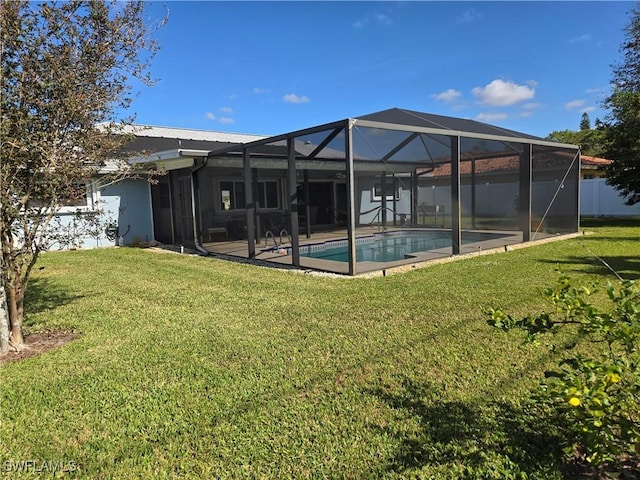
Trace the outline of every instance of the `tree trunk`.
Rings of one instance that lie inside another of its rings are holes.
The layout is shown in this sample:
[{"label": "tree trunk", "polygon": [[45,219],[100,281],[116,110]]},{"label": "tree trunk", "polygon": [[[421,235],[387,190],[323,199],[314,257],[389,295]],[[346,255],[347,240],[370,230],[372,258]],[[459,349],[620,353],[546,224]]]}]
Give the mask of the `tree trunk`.
[{"label": "tree trunk", "polygon": [[11,285],[9,288],[9,306],[10,340],[11,346],[19,351],[23,349],[24,344],[24,340],[22,332],[23,316],[24,313],[22,288],[19,286]]},{"label": "tree trunk", "polygon": [[6,293],[4,286],[4,278],[0,273],[0,355],[6,354],[9,350],[9,320],[7,308]]}]

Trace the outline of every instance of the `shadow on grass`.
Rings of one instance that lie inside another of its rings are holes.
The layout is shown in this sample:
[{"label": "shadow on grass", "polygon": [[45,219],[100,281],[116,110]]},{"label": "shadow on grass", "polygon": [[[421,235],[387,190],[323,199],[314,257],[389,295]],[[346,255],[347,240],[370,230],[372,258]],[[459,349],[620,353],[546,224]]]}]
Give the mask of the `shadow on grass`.
[{"label": "shadow on grass", "polygon": [[25,295],[24,305],[25,303],[25,326],[33,326],[36,324],[33,315],[54,309],[61,306],[66,305],[77,299],[85,297],[87,295],[74,295],[65,290],[46,279],[40,278],[30,279]]},{"label": "shadow on grass", "polygon": [[599,258],[592,256],[573,256],[562,260],[541,259],[540,262],[562,266],[562,271],[566,273],[571,272],[578,272],[601,276],[615,277],[611,269],[618,273],[623,279],[628,280],[640,279],[640,256],[602,256]]},{"label": "shadow on grass", "polygon": [[382,400],[403,418],[417,423],[418,427],[407,433],[405,428],[385,427],[385,433],[396,438],[401,443],[395,454],[390,460],[386,470],[403,475],[426,473],[429,479],[434,471],[438,477],[445,471],[448,478],[558,478],[566,467],[563,463],[562,444],[558,419],[540,407],[532,405],[517,406],[501,402],[490,402],[483,405],[458,402],[444,402],[438,399],[438,391],[429,385],[418,384],[404,376],[401,380],[401,387],[394,390],[380,389],[369,392]]},{"label": "shadow on grass", "polygon": [[636,236],[615,236],[595,235],[592,237],[582,237],[588,244],[592,243],[602,242],[606,243],[607,242],[640,242],[640,237]]},{"label": "shadow on grass", "polygon": [[581,217],[580,228],[614,227],[640,227],[640,217]]}]

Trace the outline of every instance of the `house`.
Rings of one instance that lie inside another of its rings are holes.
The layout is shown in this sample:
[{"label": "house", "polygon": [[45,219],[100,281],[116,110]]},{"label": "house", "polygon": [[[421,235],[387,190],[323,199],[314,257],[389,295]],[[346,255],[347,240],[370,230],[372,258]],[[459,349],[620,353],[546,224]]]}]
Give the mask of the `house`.
[{"label": "house", "polygon": [[603,178],[606,176],[605,167],[611,164],[612,160],[590,156],[585,155],[581,155],[581,180],[588,180],[596,178]]},{"label": "house", "polygon": [[[158,129],[141,132],[132,148],[150,152],[131,160],[136,166],[157,168],[166,173],[149,186],[152,238],[161,242],[192,247],[201,251],[251,258],[353,275],[366,271],[382,269],[498,245],[511,244],[578,231],[578,218],[580,165],[578,148],[471,120],[436,115],[395,108],[271,137]],[[119,224],[119,232],[126,232],[127,226]]]},{"label": "house", "polygon": [[[74,231],[78,213],[88,216],[100,213],[108,224],[82,236],[80,241],[60,248],[132,245],[152,241],[197,249],[204,253],[217,253],[350,274],[389,267],[501,245],[508,245],[578,230],[578,207],[583,215],[640,215],[640,206],[629,207],[605,181],[603,170],[610,160],[578,155],[578,148],[473,121],[399,109],[392,109],[272,137],[154,126],[131,126],[135,138],[127,150],[138,153],[129,161],[134,167],[159,169],[163,174],[151,181],[130,178],[114,184],[103,184],[99,178],[87,187],[86,201],[63,208],[59,216],[61,227]],[[470,241],[472,234],[487,233],[489,240]],[[367,247],[385,236],[383,247]],[[425,240],[426,233],[439,238]]]}]

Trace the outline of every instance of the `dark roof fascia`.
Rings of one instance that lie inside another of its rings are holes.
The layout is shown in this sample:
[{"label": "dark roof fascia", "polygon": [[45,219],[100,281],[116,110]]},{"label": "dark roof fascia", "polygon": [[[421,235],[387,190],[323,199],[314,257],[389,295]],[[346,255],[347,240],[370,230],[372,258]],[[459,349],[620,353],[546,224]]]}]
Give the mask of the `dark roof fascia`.
[{"label": "dark roof fascia", "polygon": [[428,127],[412,126],[400,124],[380,122],[376,121],[360,119],[353,119],[354,125],[373,128],[402,131],[409,131],[413,132],[449,136],[472,138],[476,138],[503,142],[520,143],[571,149],[580,149],[577,145],[566,144],[550,141],[521,137],[506,136],[491,134],[486,134]]},{"label": "dark roof fascia", "polygon": [[209,157],[212,157],[233,152],[240,153],[240,152],[251,148],[294,138],[320,132],[327,130],[333,130],[342,127],[347,127],[349,119],[342,120],[304,129],[291,132],[263,139],[236,145],[221,149],[212,151],[209,153]]}]

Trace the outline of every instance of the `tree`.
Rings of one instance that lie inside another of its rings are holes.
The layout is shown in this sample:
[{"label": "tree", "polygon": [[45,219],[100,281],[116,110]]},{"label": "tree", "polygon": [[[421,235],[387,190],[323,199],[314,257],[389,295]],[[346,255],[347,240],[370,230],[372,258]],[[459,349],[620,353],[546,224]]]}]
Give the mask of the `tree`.
[{"label": "tree", "polygon": [[627,205],[633,205],[640,202],[640,5],[631,10],[631,20],[625,28],[626,36],[621,48],[623,59],[621,63],[614,65],[612,82],[613,92],[603,103],[604,107],[610,110],[604,122],[606,156],[614,161],[607,169],[608,184],[612,185],[625,197]]},{"label": "tree", "polygon": [[583,131],[587,131],[591,129],[591,125],[589,116],[587,112],[583,112],[580,123],[580,130]]},{"label": "tree", "polygon": [[[32,270],[43,250],[47,249],[55,233],[53,226],[59,207],[86,194],[86,182],[108,161],[115,162],[114,153],[129,139],[120,133],[134,118],[118,119],[118,112],[127,110],[132,100],[134,82],[144,85],[153,84],[147,69],[158,47],[151,34],[167,20],[148,25],[143,21],[144,1],[119,2],[114,0],[86,1],[74,0],[67,2],[0,2],[0,21],[2,65],[0,106],[1,110],[0,219],[1,265],[2,281],[7,301],[11,345],[18,350],[23,346],[24,297]],[[9,333],[0,331],[0,337]]]},{"label": "tree", "polygon": [[[608,282],[606,289],[608,308],[602,309],[590,300],[596,291],[590,286],[576,286],[569,277],[561,274],[556,285],[544,291],[550,307],[540,313],[519,318],[514,317],[499,308],[491,308],[486,311],[490,325],[502,330],[521,329],[527,333],[526,341],[540,344],[543,337],[551,353],[563,352],[557,369],[545,372],[546,379],[537,395],[532,396],[534,401],[549,405],[569,421],[562,429],[564,442],[572,454],[581,452],[586,460],[598,469],[617,473],[614,478],[638,478],[625,475],[626,464],[638,466],[640,461],[640,419],[638,412],[640,395],[640,286],[632,281]],[[566,344],[567,336],[557,335],[562,332],[570,333],[571,342]],[[556,335],[563,340],[553,341]],[[590,345],[586,349],[579,345]]]},{"label": "tree", "polygon": [[[579,145],[581,148],[582,154],[597,157],[601,157],[605,156],[603,141],[604,133],[602,127],[596,127],[598,128],[575,131],[569,130],[555,131],[551,132],[546,138],[553,141],[564,143]],[[600,124],[597,120],[596,125]]]}]

